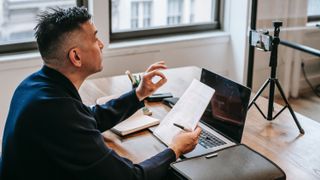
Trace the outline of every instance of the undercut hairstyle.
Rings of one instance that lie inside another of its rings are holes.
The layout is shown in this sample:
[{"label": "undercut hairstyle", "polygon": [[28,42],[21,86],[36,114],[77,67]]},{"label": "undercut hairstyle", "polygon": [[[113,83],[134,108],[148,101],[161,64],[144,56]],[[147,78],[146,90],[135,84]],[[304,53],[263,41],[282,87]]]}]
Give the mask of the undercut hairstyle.
[{"label": "undercut hairstyle", "polygon": [[69,43],[66,42],[71,40],[69,39],[68,34],[78,29],[81,29],[81,25],[91,19],[91,16],[88,12],[86,8],[82,7],[74,7],[66,9],[58,8],[51,8],[48,10],[43,12],[38,15],[38,23],[34,29],[35,31],[35,36],[41,56],[45,63],[50,64],[58,64],[64,62],[57,62],[62,60],[60,58],[67,58],[68,56],[66,47],[62,46]]}]

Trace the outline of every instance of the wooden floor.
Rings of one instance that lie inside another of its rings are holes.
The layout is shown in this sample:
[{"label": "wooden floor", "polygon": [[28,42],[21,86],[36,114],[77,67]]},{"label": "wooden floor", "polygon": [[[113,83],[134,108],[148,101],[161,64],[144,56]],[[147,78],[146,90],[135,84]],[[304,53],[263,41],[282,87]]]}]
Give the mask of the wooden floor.
[{"label": "wooden floor", "polygon": [[[300,93],[302,94],[298,97],[300,98],[291,98],[289,99],[289,103],[295,112],[297,112],[307,117],[320,123],[320,98],[317,96],[312,92],[307,92],[305,93]],[[284,104],[284,102],[278,100],[280,99],[278,98],[275,100],[280,104]]]}]

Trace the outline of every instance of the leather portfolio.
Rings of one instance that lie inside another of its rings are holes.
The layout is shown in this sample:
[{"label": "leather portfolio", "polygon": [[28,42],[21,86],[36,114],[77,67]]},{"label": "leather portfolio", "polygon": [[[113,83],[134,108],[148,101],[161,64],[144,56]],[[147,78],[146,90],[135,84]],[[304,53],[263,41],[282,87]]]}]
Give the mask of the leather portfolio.
[{"label": "leather portfolio", "polygon": [[217,154],[205,155],[197,157],[186,159],[172,163],[171,166],[175,174],[181,179],[206,180],[259,180],[269,180],[274,179],[279,180],[286,179],[286,176],[282,169],[274,163],[262,155],[243,144],[239,144],[234,146],[223,149],[216,152]]}]

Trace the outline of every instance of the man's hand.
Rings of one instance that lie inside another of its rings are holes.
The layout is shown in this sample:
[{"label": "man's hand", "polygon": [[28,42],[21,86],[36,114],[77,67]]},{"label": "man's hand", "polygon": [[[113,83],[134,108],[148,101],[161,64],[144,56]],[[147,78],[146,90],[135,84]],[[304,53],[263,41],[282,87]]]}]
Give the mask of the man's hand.
[{"label": "man's hand", "polygon": [[[140,83],[136,90],[136,92],[137,96],[140,101],[154,93],[157,89],[163,85],[167,80],[163,73],[162,73],[158,70],[162,69],[166,69],[167,67],[164,61],[160,61],[155,63],[150,66],[149,67],[143,75]],[[152,81],[153,78],[157,76],[161,78],[158,82],[154,83]]]},{"label": "man's hand", "polygon": [[194,131],[190,132],[183,132],[178,134],[173,138],[172,142],[169,146],[175,153],[176,154],[176,158],[178,158],[183,154],[187,153],[191,151],[195,148],[198,143],[198,140],[201,132],[201,128],[199,127],[197,127]]}]

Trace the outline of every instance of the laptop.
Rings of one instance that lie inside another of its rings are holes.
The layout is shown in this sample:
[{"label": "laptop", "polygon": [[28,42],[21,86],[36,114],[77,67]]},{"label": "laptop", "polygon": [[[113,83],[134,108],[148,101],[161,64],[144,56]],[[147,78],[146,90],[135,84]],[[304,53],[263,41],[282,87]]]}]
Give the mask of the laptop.
[{"label": "laptop", "polygon": [[215,151],[241,143],[246,117],[248,105],[250,100],[251,90],[248,88],[224,77],[202,68],[201,78],[200,81],[216,90],[200,120],[199,125],[202,128],[202,132],[198,144],[194,150],[188,153],[184,154],[184,158],[188,158],[206,154],[215,152]]}]

